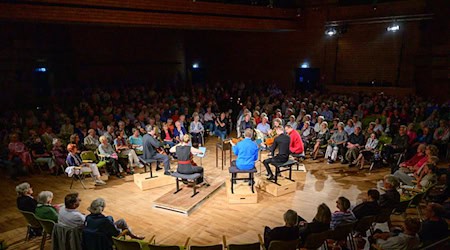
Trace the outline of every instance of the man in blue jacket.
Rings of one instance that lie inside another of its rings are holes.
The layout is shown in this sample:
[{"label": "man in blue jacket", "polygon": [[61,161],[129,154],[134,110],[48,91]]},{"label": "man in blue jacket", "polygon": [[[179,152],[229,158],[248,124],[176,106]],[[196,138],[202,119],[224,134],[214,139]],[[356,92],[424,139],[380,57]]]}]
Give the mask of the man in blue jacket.
[{"label": "man in blue jacket", "polygon": [[244,139],[235,145],[231,142],[233,146],[232,148],[233,152],[237,157],[237,160],[232,162],[232,166],[236,166],[239,170],[249,170],[254,168],[254,164],[258,157],[258,147],[256,143],[251,139],[253,135],[253,129],[246,129],[244,132]]}]

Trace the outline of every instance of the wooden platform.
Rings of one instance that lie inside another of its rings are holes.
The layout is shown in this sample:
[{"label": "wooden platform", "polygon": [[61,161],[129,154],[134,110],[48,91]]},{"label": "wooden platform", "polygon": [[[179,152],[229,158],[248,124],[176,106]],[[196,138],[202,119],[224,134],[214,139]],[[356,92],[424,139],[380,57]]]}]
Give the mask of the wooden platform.
[{"label": "wooden platform", "polygon": [[297,183],[294,181],[289,180],[282,177],[278,177],[278,185],[272,182],[267,180],[267,179],[263,177],[261,178],[256,178],[258,179],[256,182],[258,186],[258,188],[276,197],[284,195],[290,193],[295,192],[297,188]]},{"label": "wooden platform", "polygon": [[147,179],[145,179],[151,175],[148,173],[134,174],[134,182],[142,191],[146,190],[160,187],[165,186],[172,184],[175,185],[175,180],[173,177],[165,175],[162,172],[155,175],[155,174],[152,176],[158,176],[154,178]]},{"label": "wooden platform", "polygon": [[256,187],[254,187],[254,194],[251,190],[251,188],[248,184],[248,182],[237,181],[233,188],[234,188],[234,193],[231,193],[231,182],[232,181],[228,180],[226,182],[226,186],[228,203],[233,204],[253,204],[258,203],[258,191]]},{"label": "wooden platform", "polygon": [[[175,194],[176,188],[171,190],[153,202],[153,207],[156,208],[163,209],[181,214],[188,215],[199,206],[216,191],[223,186],[224,182],[225,182],[224,178],[218,178],[211,181],[209,187],[203,186],[197,189],[199,193],[193,197],[191,197],[193,193],[193,189],[184,184],[180,185],[181,190]],[[175,178],[171,177],[173,186],[175,187]]]}]

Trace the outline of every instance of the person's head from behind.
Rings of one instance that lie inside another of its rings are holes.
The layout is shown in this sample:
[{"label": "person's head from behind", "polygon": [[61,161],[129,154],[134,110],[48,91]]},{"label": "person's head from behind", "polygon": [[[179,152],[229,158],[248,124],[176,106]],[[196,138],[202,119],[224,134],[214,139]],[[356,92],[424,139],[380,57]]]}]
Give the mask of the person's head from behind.
[{"label": "person's head from behind", "polygon": [[380,196],[380,194],[378,190],[374,189],[369,189],[367,193],[368,199],[370,201],[378,201]]},{"label": "person's head from behind", "polygon": [[43,191],[39,193],[37,201],[39,203],[44,205],[51,204],[53,197],[53,193],[50,191]]},{"label": "person's head from behind", "polygon": [[155,134],[155,130],[153,126],[151,125],[147,125],[146,128],[145,127],[147,133],[151,135],[154,135]]},{"label": "person's head from behind", "polygon": [[439,148],[438,150],[437,146],[431,144],[426,147],[425,154],[429,157],[427,158],[431,158],[433,156],[437,156],[439,152]]},{"label": "person's head from behind", "polygon": [[188,134],[185,134],[182,139],[182,141],[186,144],[188,144],[190,142],[191,138],[192,137]]},{"label": "person's head from behind", "polygon": [[325,204],[323,203],[319,205],[317,209],[317,213],[314,218],[315,221],[320,222],[325,224],[329,224],[331,220],[331,211],[329,207]]},{"label": "person's head from behind", "polygon": [[339,211],[344,212],[348,211],[348,208],[349,210],[351,203],[350,205],[350,201],[346,198],[341,196],[341,198],[340,196],[336,202],[337,206],[337,209],[338,207]]},{"label": "person's head from behind", "polygon": [[417,149],[417,153],[422,154],[424,154],[426,149],[426,145],[424,144],[419,144],[418,148]]},{"label": "person's head from behind", "polygon": [[24,182],[16,186],[16,191],[18,196],[25,196],[33,194],[33,192],[32,188],[28,182]]},{"label": "person's head from behind", "polygon": [[284,214],[284,219],[286,226],[291,227],[297,225],[298,216],[296,211],[291,210],[287,210]]},{"label": "person's head from behind", "polygon": [[104,211],[106,204],[104,199],[102,198],[98,198],[93,201],[92,202],[88,209],[91,213],[92,214],[100,214]]},{"label": "person's head from behind", "polygon": [[253,130],[249,128],[248,128],[246,129],[245,129],[244,133],[244,137],[247,138],[252,138],[253,136]]},{"label": "person's head from behind", "polygon": [[387,190],[391,190],[396,189],[399,185],[399,181],[396,176],[390,175],[386,175],[384,178],[384,188]]},{"label": "person's head from behind", "polygon": [[64,203],[66,208],[69,209],[75,209],[79,207],[81,200],[78,193],[70,193],[65,196]]},{"label": "person's head from behind", "polygon": [[414,235],[418,233],[420,231],[421,227],[421,223],[419,219],[417,218],[406,218],[405,223],[404,221],[405,227],[405,233],[410,235]]},{"label": "person's head from behind", "polygon": [[425,209],[424,215],[426,219],[431,219],[442,218],[445,214],[446,213],[445,209],[441,204],[435,203],[431,203],[427,205]]}]

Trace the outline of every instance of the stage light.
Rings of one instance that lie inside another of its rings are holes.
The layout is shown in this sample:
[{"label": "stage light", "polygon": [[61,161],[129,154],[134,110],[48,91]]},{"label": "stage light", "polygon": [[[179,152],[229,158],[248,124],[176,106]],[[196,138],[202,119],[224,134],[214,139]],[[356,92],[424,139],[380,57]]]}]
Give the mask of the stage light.
[{"label": "stage light", "polygon": [[192,68],[196,69],[199,68],[199,64],[198,63],[194,63],[192,66]]},{"label": "stage light", "polygon": [[329,36],[333,36],[337,34],[337,30],[334,28],[328,28],[327,30],[326,28],[325,34]]},{"label": "stage light", "polygon": [[387,31],[395,32],[399,30],[400,28],[398,24],[393,24],[387,27]]},{"label": "stage light", "polygon": [[33,71],[38,72],[45,72],[48,70],[44,67],[40,67],[38,68],[37,68]]},{"label": "stage light", "polygon": [[301,68],[309,68],[309,64],[306,62],[304,62],[301,66]]}]

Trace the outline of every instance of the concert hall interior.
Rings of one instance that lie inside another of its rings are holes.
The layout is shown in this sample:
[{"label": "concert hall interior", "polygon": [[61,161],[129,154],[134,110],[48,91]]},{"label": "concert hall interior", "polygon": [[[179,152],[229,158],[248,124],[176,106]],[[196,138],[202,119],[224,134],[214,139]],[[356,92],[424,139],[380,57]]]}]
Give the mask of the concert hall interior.
[{"label": "concert hall interior", "polygon": [[439,0],[46,0],[0,0],[0,176],[0,249],[106,249],[264,249],[268,250],[321,249],[450,249],[449,227],[450,213],[450,145],[450,56],[448,1]]}]

